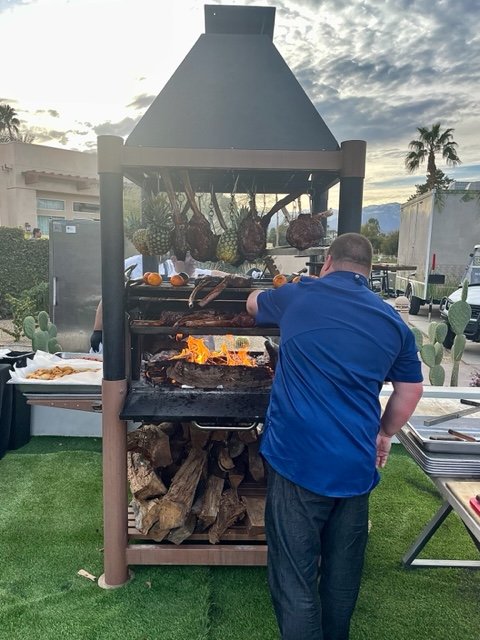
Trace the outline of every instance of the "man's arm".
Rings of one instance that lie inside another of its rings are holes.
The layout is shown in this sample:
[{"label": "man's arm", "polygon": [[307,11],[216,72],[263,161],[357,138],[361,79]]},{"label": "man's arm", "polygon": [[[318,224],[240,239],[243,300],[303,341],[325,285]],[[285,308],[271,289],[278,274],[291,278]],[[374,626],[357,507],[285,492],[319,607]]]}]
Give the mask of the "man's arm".
[{"label": "man's arm", "polygon": [[247,299],[246,304],[246,310],[251,316],[256,317],[258,310],[258,306],[257,297],[262,293],[261,289],[250,293]]},{"label": "man's arm", "polygon": [[102,303],[101,299],[96,310],[93,331],[91,335],[90,340],[91,349],[95,352],[99,352],[99,346],[102,341],[103,335],[103,322]]},{"label": "man's arm", "polygon": [[392,382],[393,390],[391,394],[381,418],[380,429],[377,439],[377,466],[381,468],[385,466],[390,451],[391,443],[391,437],[401,429],[413,413],[422,395],[423,389],[423,382],[412,383],[404,382]]},{"label": "man's arm", "polygon": [[93,330],[95,331],[98,330],[102,331],[103,327],[102,302],[101,299],[97,307],[95,317]]}]

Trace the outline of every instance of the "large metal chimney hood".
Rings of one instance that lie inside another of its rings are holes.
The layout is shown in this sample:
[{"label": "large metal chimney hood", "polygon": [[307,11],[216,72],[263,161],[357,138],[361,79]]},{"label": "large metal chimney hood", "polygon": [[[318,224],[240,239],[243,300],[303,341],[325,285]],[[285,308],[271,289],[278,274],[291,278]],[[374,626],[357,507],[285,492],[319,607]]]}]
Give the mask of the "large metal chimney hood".
[{"label": "large metal chimney hood", "polygon": [[184,186],[179,176],[180,170],[188,170],[194,191],[198,193],[214,191],[224,193],[253,191],[268,194],[311,193],[316,211],[326,208],[328,190],[340,181],[339,232],[360,229],[366,143],[358,139],[338,143],[273,43],[275,7],[205,5],[205,30],[122,145],[122,170],[125,176],[143,187],[166,191],[161,169],[168,169],[175,189],[183,192]]}]

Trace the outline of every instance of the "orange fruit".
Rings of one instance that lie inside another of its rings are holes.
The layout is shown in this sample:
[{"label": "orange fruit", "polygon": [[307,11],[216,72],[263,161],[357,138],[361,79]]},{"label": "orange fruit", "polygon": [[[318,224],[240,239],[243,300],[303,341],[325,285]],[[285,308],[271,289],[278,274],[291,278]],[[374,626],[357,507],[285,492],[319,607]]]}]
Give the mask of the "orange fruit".
[{"label": "orange fruit", "polygon": [[172,286],[183,286],[187,283],[188,279],[186,281],[183,274],[179,273],[180,274],[175,274],[170,277],[170,282]]},{"label": "orange fruit", "polygon": [[292,280],[292,283],[298,283],[300,281],[301,277],[301,276],[297,275],[299,276],[295,276]]},{"label": "orange fruit", "polygon": [[162,278],[160,274],[156,273],[149,273],[148,277],[147,278],[147,284],[153,286],[159,286],[162,282]]},{"label": "orange fruit", "polygon": [[143,277],[143,281],[145,282],[146,285],[148,282],[148,276],[152,273],[150,272],[145,272],[142,277]]},{"label": "orange fruit", "polygon": [[288,282],[287,277],[283,274],[277,274],[273,279],[273,284],[274,288],[278,288],[278,287],[282,286]]}]

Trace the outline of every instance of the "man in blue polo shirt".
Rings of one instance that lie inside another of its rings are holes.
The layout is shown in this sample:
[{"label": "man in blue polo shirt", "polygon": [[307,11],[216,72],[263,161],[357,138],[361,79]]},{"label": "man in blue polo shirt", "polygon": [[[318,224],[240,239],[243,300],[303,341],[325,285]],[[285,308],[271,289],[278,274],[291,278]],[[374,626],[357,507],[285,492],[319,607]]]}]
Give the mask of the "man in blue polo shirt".
[{"label": "man in blue polo shirt", "polygon": [[[413,412],[422,393],[422,374],[413,334],[396,311],[368,288],[372,259],[371,243],[361,234],[349,233],[338,237],[331,245],[320,278],[303,277],[300,282],[272,290],[252,292],[247,301],[247,309],[259,325],[279,325],[281,339],[279,355],[261,447],[269,471],[266,513],[269,585],[282,640],[348,640],[351,618],[359,592],[368,528],[368,497],[380,479],[376,468],[385,466],[393,436],[405,423]],[[386,379],[392,382],[393,390],[382,417],[378,394]]]}]

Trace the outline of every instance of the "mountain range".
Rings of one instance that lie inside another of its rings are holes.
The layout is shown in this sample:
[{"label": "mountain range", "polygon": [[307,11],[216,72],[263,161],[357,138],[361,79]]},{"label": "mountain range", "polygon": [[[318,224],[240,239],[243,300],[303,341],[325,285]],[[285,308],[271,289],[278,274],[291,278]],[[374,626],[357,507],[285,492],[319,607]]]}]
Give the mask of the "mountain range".
[{"label": "mountain range", "polygon": [[[400,226],[400,203],[393,202],[395,203],[389,203],[377,205],[371,205],[367,206],[362,209],[362,224],[365,224],[369,219],[373,218],[378,220],[380,227],[382,233],[389,233],[398,230]],[[338,224],[338,211],[335,211],[334,214],[327,219],[329,229],[336,229]]]}]

